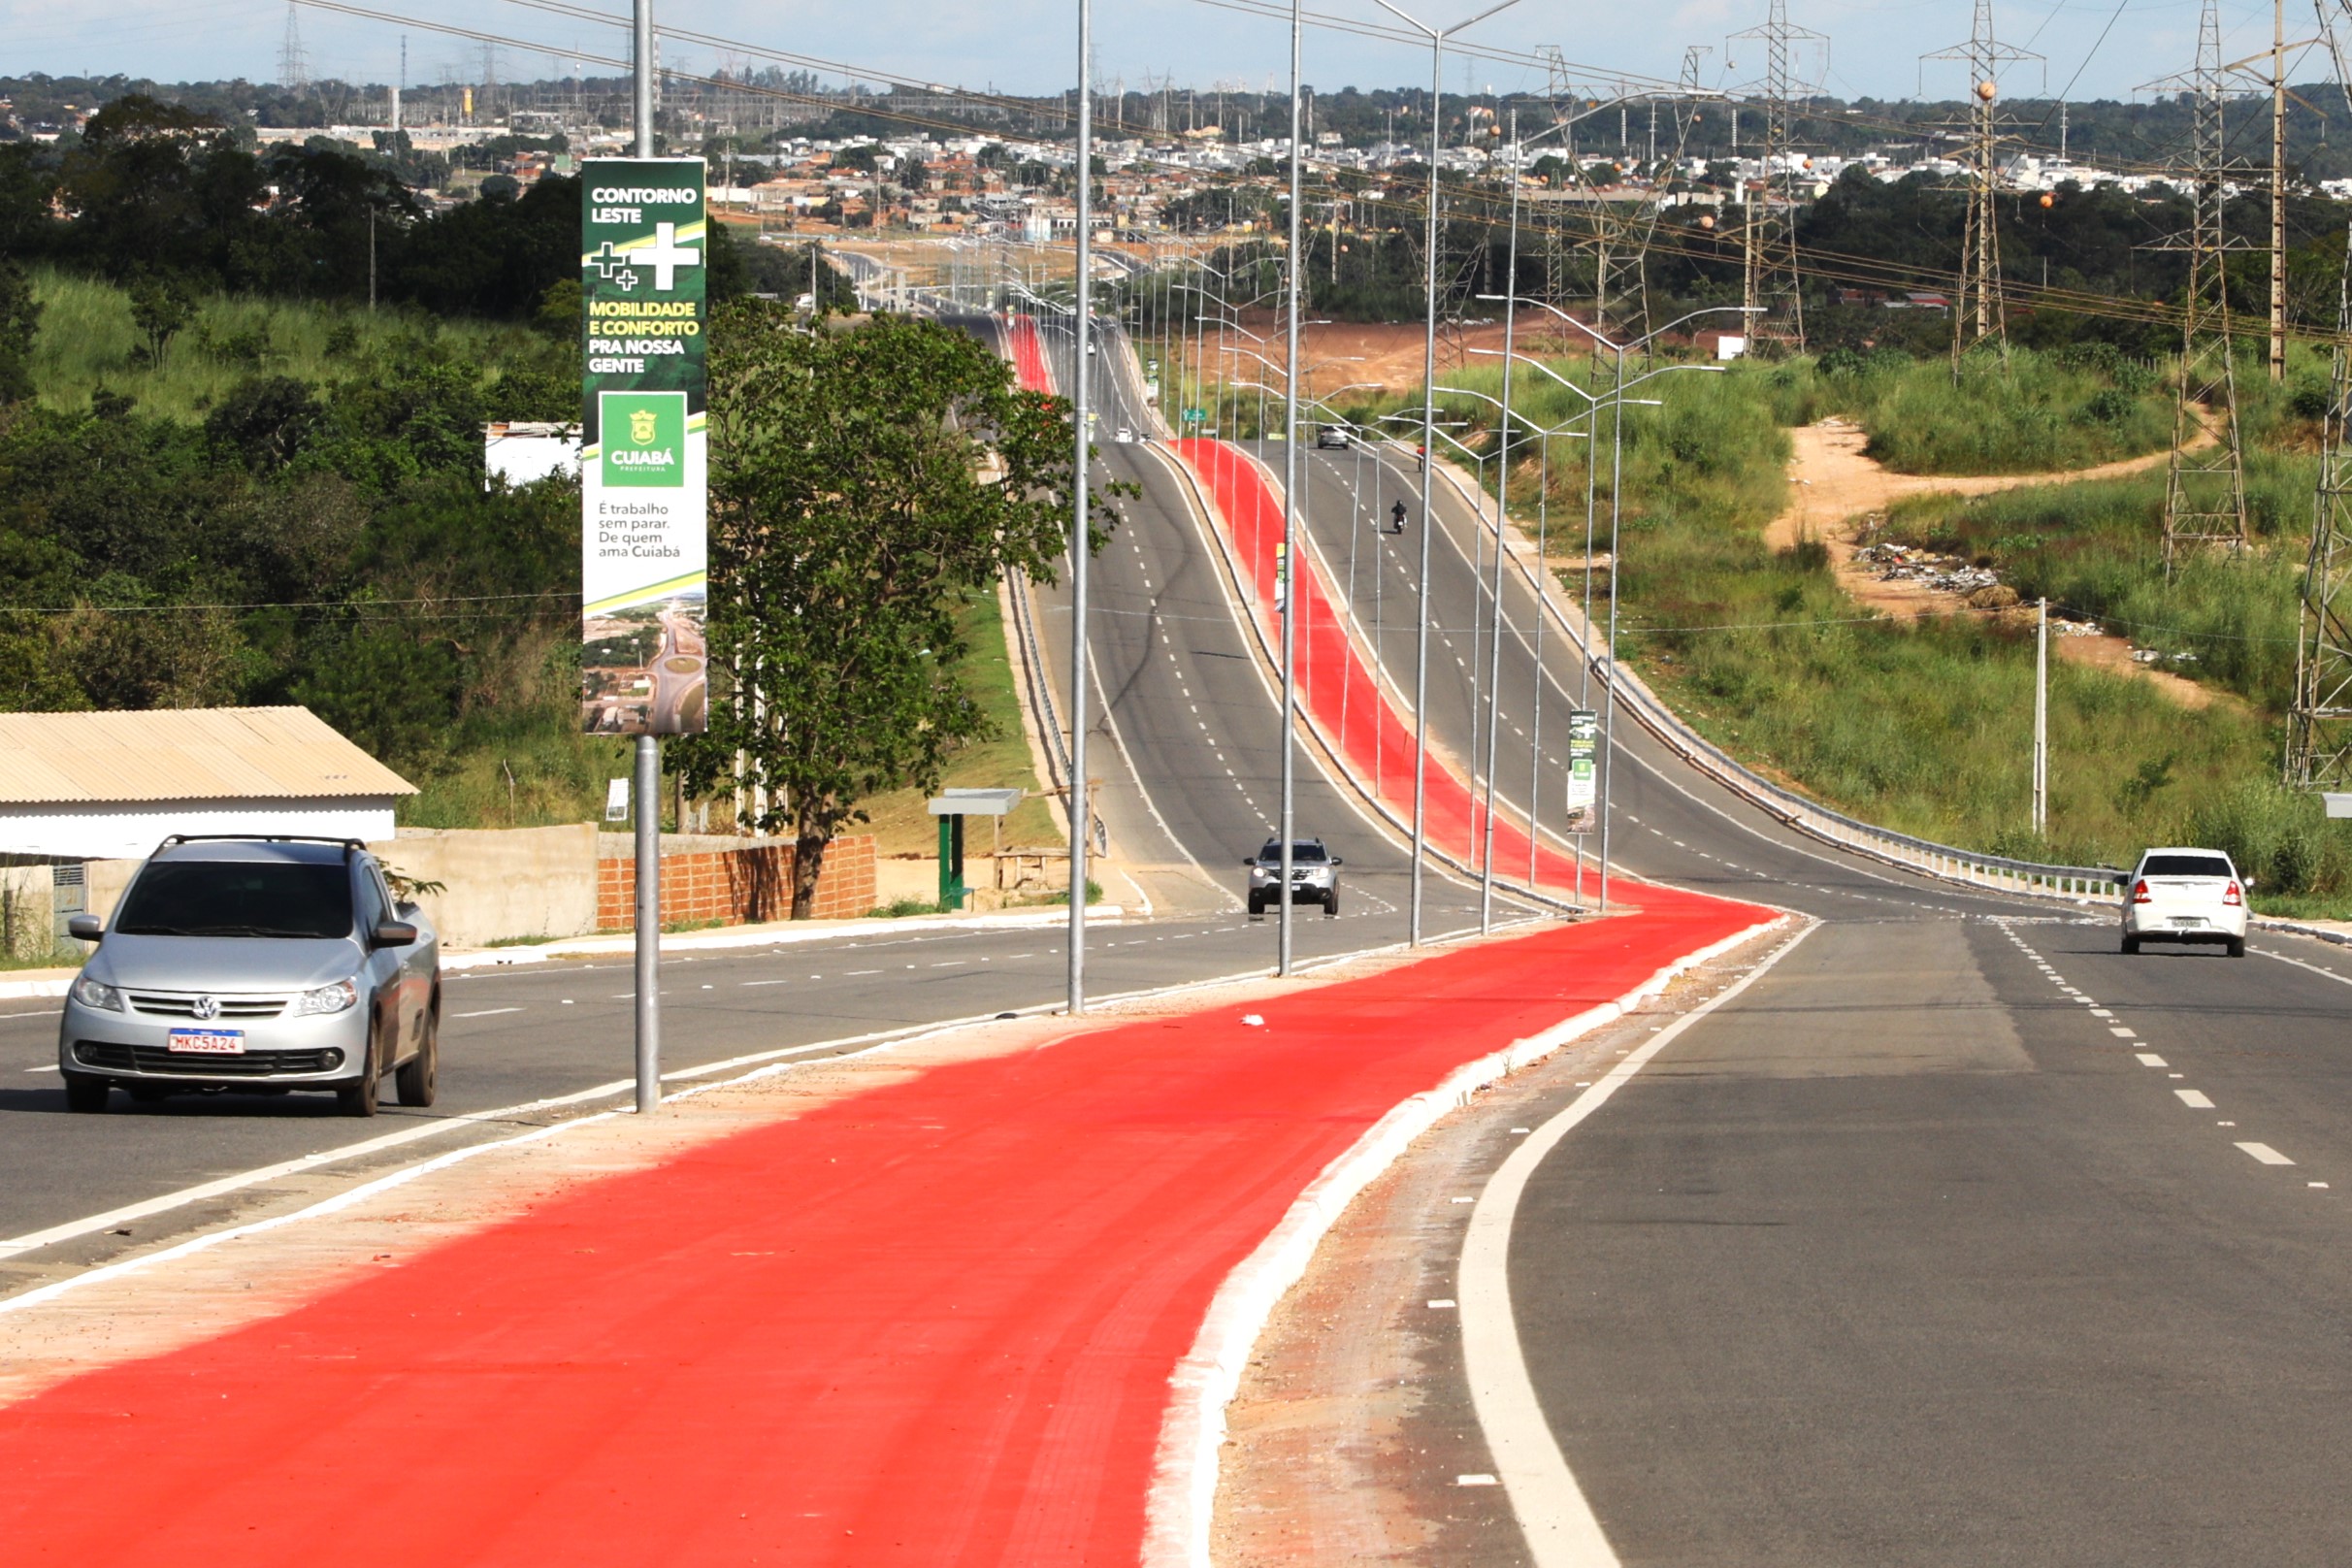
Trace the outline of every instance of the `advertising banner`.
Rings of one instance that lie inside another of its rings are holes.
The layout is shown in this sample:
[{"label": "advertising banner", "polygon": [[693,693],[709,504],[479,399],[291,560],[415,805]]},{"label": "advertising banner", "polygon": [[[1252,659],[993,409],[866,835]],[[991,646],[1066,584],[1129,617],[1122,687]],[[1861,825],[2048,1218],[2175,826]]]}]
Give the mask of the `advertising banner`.
[{"label": "advertising banner", "polygon": [[696,734],[706,728],[706,234],[702,159],[588,159],[583,167],[582,258],[584,397],[582,447],[583,728],[602,735]]},{"label": "advertising banner", "polygon": [[1596,826],[1595,811],[1597,800],[1597,751],[1600,729],[1597,711],[1579,709],[1570,711],[1566,802],[1568,832],[1589,832]]}]

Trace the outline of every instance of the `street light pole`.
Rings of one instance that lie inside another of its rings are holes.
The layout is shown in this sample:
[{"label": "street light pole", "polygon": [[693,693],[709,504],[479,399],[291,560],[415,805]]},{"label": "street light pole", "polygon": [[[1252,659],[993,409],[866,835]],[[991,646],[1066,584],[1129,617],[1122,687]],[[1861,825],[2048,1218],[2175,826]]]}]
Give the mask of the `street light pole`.
[{"label": "street light pole", "polygon": [[1442,127],[1442,57],[1445,39],[1516,4],[1518,0],[1503,0],[1447,28],[1432,28],[1387,0],[1377,3],[1429,39],[1432,51],[1428,182],[1426,201],[1424,292],[1424,385],[1420,499],[1420,530],[1415,688],[1415,742],[1412,824],[1413,853],[1410,881],[1408,943],[1421,945],[1426,831],[1426,794],[1428,731],[1427,671],[1430,630],[1430,584],[1432,504],[1429,465],[1434,455],[1435,331],[1437,312],[1437,274],[1439,173]]},{"label": "street light pole", "polygon": [[1294,903],[1292,887],[1295,742],[1293,732],[1296,700],[1295,631],[1298,614],[1297,573],[1298,515],[1301,505],[1297,458],[1299,337],[1302,295],[1300,205],[1302,200],[1301,94],[1302,2],[1292,0],[1290,23],[1290,70],[1289,260],[1287,284],[1286,448],[1283,527],[1281,655],[1282,667],[1282,747],[1280,770],[1280,902],[1278,908],[1278,975],[1289,976],[1292,966]]},{"label": "street light pole", "polygon": [[1084,978],[1090,800],[1087,779],[1088,573],[1091,539],[1089,514],[1091,292],[1092,0],[1079,0],[1078,55],[1077,199],[1073,512],[1072,516],[1071,775],[1069,782],[1070,877],[1065,1007],[1072,1017],[1085,1011]]},{"label": "street light pole", "polygon": [[[1499,722],[1499,681],[1504,623],[1504,572],[1511,435],[1510,408],[1516,321],[1516,278],[1520,156],[1514,108],[1511,114],[1512,160],[1508,176],[1512,185],[1511,220],[1506,280],[1505,340],[1501,387],[1496,528],[1491,595],[1492,633],[1489,662],[1485,814],[1482,864],[1480,918],[1482,935],[1491,932],[1494,885],[1493,846]],[[1529,840],[1535,837],[1539,802],[1532,794],[1527,803]],[[1541,673],[1539,665],[1536,681],[1540,691]]]}]

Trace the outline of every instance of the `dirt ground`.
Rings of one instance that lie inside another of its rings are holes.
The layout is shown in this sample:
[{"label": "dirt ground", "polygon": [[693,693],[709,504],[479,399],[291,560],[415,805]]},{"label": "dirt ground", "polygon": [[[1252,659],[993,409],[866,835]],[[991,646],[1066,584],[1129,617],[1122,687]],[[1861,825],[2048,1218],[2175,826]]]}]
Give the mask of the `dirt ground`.
[{"label": "dirt ground", "polygon": [[[1934,589],[1914,580],[1883,581],[1856,558],[1866,518],[1906,497],[1925,494],[1982,495],[2028,486],[2120,477],[2164,466],[2167,452],[2065,473],[1984,476],[1937,476],[1895,474],[1866,455],[1867,433],[1858,426],[1835,417],[1790,431],[1793,448],[1789,506],[1770,525],[1766,539],[1774,549],[1786,549],[1809,538],[1826,545],[1841,586],[1856,601],[1898,619],[1961,612],[1969,607],[1961,595]],[[2222,696],[2198,682],[2132,661],[2129,641],[2112,636],[2053,636],[2052,650],[2069,661],[2147,681],[2185,708],[2205,708]]]}]

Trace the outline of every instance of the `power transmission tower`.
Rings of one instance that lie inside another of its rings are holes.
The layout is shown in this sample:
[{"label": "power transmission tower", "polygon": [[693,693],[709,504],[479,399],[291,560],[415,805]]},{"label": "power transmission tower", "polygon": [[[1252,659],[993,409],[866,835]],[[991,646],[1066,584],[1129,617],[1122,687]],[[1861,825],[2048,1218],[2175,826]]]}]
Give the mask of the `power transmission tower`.
[{"label": "power transmission tower", "polygon": [[[1596,324],[1621,342],[1647,337],[1650,324],[1647,288],[1649,253],[1656,233],[1664,183],[1660,178],[1660,162],[1653,149],[1647,186],[1630,200],[1594,205],[1592,221],[1596,282],[1595,295]],[[1691,106],[1700,95],[1699,75],[1702,58],[1712,50],[1703,45],[1686,48],[1674,103]],[[1663,166],[1678,165],[1685,154],[1688,135],[1695,120],[1695,110],[1675,115],[1676,141]],[[1618,106],[1621,120],[1628,102],[1647,95],[1650,111],[1653,144],[1657,96],[1625,89]]]},{"label": "power transmission tower", "polygon": [[[2323,424],[2316,510],[2302,595],[2297,674],[2284,772],[2285,783],[2294,789],[2352,789],[2352,442],[2347,440],[2347,415],[2352,412],[2352,273],[2348,272],[2339,301],[2331,390]],[[2352,262],[2352,226],[2347,227],[2346,257]]]},{"label": "power transmission tower", "polygon": [[309,66],[299,28],[299,6],[296,0],[289,0],[278,72],[280,85],[290,91],[308,87],[310,83]]},{"label": "power transmission tower", "polygon": [[2247,540],[2247,509],[2225,273],[2226,252],[2246,247],[2229,241],[2223,224],[2228,172],[2223,107],[2227,68],[2222,64],[2216,0],[2203,0],[2197,63],[2189,75],[2157,85],[2186,91],[2193,108],[2193,157],[2187,180],[2192,208],[2191,229],[2155,248],[2186,250],[2189,260],[2183,310],[2183,352],[2164,515],[2164,558],[2168,576],[2182,554],[2203,545],[2218,545],[2239,555]]},{"label": "power transmission tower", "polygon": [[[2290,789],[2352,789],[2352,266],[2339,278],[2338,317],[2333,349],[2331,390],[2324,416],[2314,522],[2301,596],[2297,672],[2283,773]],[[2352,80],[2338,41],[2331,32],[2327,38],[2339,86]],[[2352,224],[2347,224],[2345,255],[2352,264]]]},{"label": "power transmission tower", "polygon": [[2005,68],[2027,62],[2042,63],[2043,56],[1996,41],[1990,0],[1976,0],[1972,37],[1967,43],[1922,55],[1921,62],[1962,60],[1969,70],[1971,163],[1960,284],[1952,303],[1954,374],[1966,346],[1992,337],[2007,364],[2006,313],[2002,291],[1996,197],[2000,179],[1998,160],[2000,122],[1997,105],[2000,78]]},{"label": "power transmission tower", "polygon": [[1789,22],[1785,0],[1771,0],[1765,24],[1732,36],[1731,42],[1753,41],[1762,44],[1766,58],[1760,96],[1765,127],[1758,158],[1760,177],[1744,191],[1744,304],[1748,308],[1748,334],[1751,347],[1769,344],[1799,352],[1805,346],[1802,303],[1793,216],[1796,167],[1793,129],[1796,99],[1811,88],[1798,81],[1794,59],[1799,50],[1818,47],[1825,66],[1828,37]]}]

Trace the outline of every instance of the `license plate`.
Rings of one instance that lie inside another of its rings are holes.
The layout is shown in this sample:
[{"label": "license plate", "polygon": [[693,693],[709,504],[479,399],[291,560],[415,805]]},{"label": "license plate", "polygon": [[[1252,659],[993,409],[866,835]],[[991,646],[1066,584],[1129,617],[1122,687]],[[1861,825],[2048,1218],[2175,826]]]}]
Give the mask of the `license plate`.
[{"label": "license plate", "polygon": [[2176,928],[2204,928],[2207,923],[2203,917],[2174,917],[2172,921],[2172,925]]},{"label": "license plate", "polygon": [[181,1029],[171,1029],[168,1037],[168,1051],[176,1054],[243,1055],[245,1049],[244,1030],[212,1030]]}]

